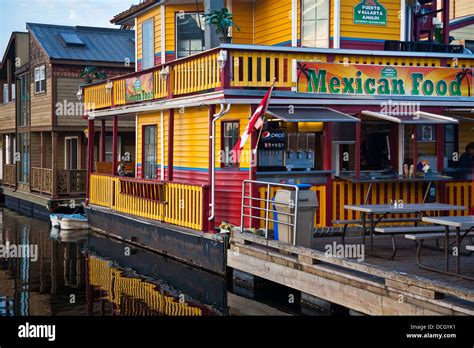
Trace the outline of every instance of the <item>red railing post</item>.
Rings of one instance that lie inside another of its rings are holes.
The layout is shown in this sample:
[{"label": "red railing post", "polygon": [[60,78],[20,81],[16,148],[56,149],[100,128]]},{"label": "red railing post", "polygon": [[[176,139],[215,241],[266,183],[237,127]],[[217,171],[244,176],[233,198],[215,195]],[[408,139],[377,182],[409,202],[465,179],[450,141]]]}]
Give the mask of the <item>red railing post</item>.
[{"label": "red railing post", "polygon": [[170,109],[169,111],[168,124],[168,181],[171,182],[173,181],[173,160],[174,132],[174,109]]},{"label": "red railing post", "polygon": [[95,133],[94,124],[94,120],[90,119],[88,121],[88,144],[87,169],[86,192],[86,205],[90,204],[89,203],[90,195],[90,185],[91,175],[93,170],[94,154],[94,137]]},{"label": "red railing post", "polygon": [[[333,131],[331,122],[326,122],[324,125],[324,146],[325,150],[323,154],[323,170],[333,170],[332,165],[332,131]],[[326,202],[327,200],[326,209],[326,223],[329,227],[333,218],[333,184],[332,173],[327,176],[327,187]],[[342,196],[341,199],[345,199]]]},{"label": "red railing post", "polygon": [[214,227],[213,226],[213,222],[209,221],[209,216],[210,192],[210,187],[208,186],[203,186],[202,195],[202,231],[207,232],[213,232]]},{"label": "red railing post", "polygon": [[112,169],[112,173],[114,176],[117,175],[118,161],[118,116],[114,115],[113,118],[113,150]]}]

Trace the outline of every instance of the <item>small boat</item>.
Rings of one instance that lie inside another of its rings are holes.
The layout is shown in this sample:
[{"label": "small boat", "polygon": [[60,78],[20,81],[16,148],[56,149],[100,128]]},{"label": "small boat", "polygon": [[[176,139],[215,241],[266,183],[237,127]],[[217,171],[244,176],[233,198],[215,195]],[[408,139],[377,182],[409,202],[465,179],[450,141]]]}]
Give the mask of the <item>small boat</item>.
[{"label": "small boat", "polygon": [[61,230],[76,230],[89,229],[90,226],[82,206],[74,208],[71,208],[67,206],[61,206],[56,209],[50,214],[50,218],[52,226]]}]

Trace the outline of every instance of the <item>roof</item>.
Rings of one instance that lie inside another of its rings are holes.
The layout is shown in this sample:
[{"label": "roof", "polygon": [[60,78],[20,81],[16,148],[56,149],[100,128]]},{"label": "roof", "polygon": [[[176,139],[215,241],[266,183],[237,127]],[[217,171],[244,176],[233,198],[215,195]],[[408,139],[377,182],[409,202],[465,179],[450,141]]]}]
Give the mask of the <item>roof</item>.
[{"label": "roof", "polygon": [[359,122],[360,120],[354,117],[332,109],[323,107],[295,107],[291,109],[287,107],[274,106],[270,106],[267,111],[268,114],[285,122]]},{"label": "roof", "polygon": [[[135,34],[133,30],[127,30],[108,28],[54,25],[46,24],[27,23],[27,29],[32,33],[44,50],[50,59],[70,60],[91,61],[100,62],[123,63],[127,57],[132,64],[135,60]],[[75,37],[78,39],[66,43],[65,38],[71,39]],[[77,44],[80,42],[84,44]]]},{"label": "roof", "polygon": [[113,17],[110,22],[114,24],[121,24],[131,17],[138,14],[146,9],[151,6],[159,3],[163,1],[160,0],[142,0],[141,4],[136,5],[132,5],[129,9],[122,12]]},{"label": "roof", "polygon": [[465,15],[467,16],[458,17],[450,20],[450,30],[455,30],[462,27],[474,24],[474,15]]},{"label": "roof", "polygon": [[369,111],[365,110],[361,114],[368,116],[392,122],[402,124],[455,124],[459,123],[459,121],[451,117],[444,116],[426,112],[420,111],[415,112],[410,114],[390,114],[378,112]]}]

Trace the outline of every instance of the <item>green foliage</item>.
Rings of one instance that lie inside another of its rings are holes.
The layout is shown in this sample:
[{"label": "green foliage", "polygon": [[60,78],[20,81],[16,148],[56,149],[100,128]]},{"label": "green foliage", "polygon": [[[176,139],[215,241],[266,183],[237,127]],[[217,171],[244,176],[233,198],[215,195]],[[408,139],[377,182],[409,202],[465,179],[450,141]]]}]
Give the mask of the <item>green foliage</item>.
[{"label": "green foliage", "polygon": [[220,10],[211,10],[203,15],[206,24],[213,26],[215,30],[216,34],[221,34],[222,37],[229,37],[229,28],[234,27],[240,32],[240,28],[234,23],[233,16],[226,7]]},{"label": "green foliage", "polygon": [[91,83],[94,79],[105,80],[108,76],[104,73],[96,71],[96,67],[91,66],[89,67],[85,67],[80,73],[80,77],[84,78],[87,83]]}]

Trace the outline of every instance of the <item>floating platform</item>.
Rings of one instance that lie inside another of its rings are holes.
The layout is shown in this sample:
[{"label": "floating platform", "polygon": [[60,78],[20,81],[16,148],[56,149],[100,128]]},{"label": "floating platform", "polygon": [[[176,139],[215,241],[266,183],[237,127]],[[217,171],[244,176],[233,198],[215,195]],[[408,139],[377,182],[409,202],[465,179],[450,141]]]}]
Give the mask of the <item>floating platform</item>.
[{"label": "floating platform", "polygon": [[[412,241],[404,241],[401,235],[398,245],[399,249],[396,259],[391,261],[365,255],[364,261],[335,257],[326,257],[325,246],[334,242],[340,243],[340,239],[333,237],[320,237],[314,239],[313,249],[294,246],[271,240],[249,233],[234,232],[230,239],[230,249],[227,255],[227,263],[229,267],[278,283],[316,297],[345,307],[351,310],[370,315],[474,315],[474,282],[432,272],[420,270],[416,263],[416,248]],[[425,250],[423,256],[427,263],[437,263],[440,268],[444,260],[444,255],[441,251]],[[380,251],[389,253],[391,245],[389,237],[376,238],[376,246],[380,247]],[[463,269],[468,273],[474,273],[474,257],[462,257]],[[346,243],[360,243],[360,237],[346,238]]]}]

